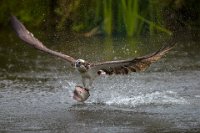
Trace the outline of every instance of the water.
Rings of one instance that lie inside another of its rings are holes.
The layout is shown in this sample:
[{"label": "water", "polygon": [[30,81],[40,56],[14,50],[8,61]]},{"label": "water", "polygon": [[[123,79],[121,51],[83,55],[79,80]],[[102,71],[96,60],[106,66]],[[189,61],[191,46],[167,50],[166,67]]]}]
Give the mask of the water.
[{"label": "water", "polygon": [[[0,132],[19,132],[28,133],[39,132],[43,133],[68,132],[109,132],[113,133],[118,132],[128,133],[137,132],[192,132],[200,132],[200,62],[199,43],[189,38],[184,40],[180,39],[176,47],[164,58],[157,63],[153,64],[147,71],[140,73],[135,73],[125,76],[98,77],[94,83],[95,88],[90,92],[91,96],[84,104],[78,103],[72,99],[72,93],[76,84],[80,84],[80,78],[77,72],[69,68],[66,63],[55,58],[37,51],[25,45],[12,34],[10,34],[6,37],[1,33],[2,40],[0,47],[0,122]],[[99,61],[117,59],[123,59],[146,54],[154,51],[159,48],[162,41],[167,40],[162,37],[158,37],[153,39],[144,38],[136,39],[113,39],[72,37],[66,38],[67,35],[57,35],[41,39],[52,49],[91,61]]]}]

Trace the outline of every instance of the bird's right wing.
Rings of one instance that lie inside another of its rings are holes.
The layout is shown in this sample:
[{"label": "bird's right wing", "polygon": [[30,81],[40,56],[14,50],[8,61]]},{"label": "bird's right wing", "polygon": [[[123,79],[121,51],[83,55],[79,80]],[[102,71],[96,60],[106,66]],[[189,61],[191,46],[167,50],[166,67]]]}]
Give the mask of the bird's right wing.
[{"label": "bird's right wing", "polygon": [[146,70],[151,64],[157,61],[163,56],[170,50],[173,48],[176,43],[176,42],[173,37],[170,41],[157,51],[151,54],[144,56],[131,59],[124,60],[110,61],[95,63],[91,65],[91,71],[94,73],[98,73],[96,74],[101,75],[102,72],[109,75],[116,74],[127,74],[131,72],[137,72]]},{"label": "bird's right wing", "polygon": [[11,19],[11,23],[19,38],[21,39],[28,44],[39,50],[44,52],[61,58],[65,60],[69,63],[70,63],[73,68],[74,66],[74,64],[76,60],[72,57],[55,51],[49,49],[45,46],[44,46],[42,42],[41,42],[36,38],[35,38],[33,34],[27,30],[25,26],[14,16],[12,16]]}]

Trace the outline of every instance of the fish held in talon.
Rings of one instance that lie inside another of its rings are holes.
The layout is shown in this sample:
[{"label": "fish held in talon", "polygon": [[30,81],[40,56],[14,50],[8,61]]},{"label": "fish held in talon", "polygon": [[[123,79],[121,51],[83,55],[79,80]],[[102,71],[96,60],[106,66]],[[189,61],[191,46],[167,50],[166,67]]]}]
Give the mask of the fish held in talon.
[{"label": "fish held in talon", "polygon": [[73,99],[79,102],[83,102],[87,100],[90,95],[89,90],[85,88],[80,86],[76,86],[74,92]]}]

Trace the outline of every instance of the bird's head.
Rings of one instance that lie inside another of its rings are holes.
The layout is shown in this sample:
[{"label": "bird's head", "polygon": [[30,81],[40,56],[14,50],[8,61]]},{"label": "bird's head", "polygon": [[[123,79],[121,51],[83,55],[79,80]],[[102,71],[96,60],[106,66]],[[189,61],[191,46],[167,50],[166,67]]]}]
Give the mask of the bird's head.
[{"label": "bird's head", "polygon": [[76,60],[75,64],[75,68],[78,68],[82,66],[85,66],[85,62],[86,64],[85,60],[81,59],[77,59],[79,60]]},{"label": "bird's head", "polygon": [[86,72],[89,68],[90,67],[89,63],[82,59],[78,59],[78,61],[77,59],[75,63],[75,67],[79,72],[83,73],[81,72]]}]

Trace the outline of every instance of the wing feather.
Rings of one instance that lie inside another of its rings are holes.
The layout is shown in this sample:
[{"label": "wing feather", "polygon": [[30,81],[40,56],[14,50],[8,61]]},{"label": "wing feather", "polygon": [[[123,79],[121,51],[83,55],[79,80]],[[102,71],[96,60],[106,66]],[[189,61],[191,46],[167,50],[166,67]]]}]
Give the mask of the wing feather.
[{"label": "wing feather", "polygon": [[139,57],[132,59],[125,60],[111,61],[104,62],[93,64],[91,66],[91,70],[99,75],[100,75],[103,73],[110,75],[115,74],[127,74],[131,72],[137,72],[146,70],[151,64],[157,61],[170,50],[173,48],[176,43],[175,38],[174,40],[174,36],[169,42],[157,51],[151,54],[145,56]]},{"label": "wing feather", "polygon": [[65,60],[73,66],[74,66],[75,61],[76,61],[74,58],[64,54],[48,49],[46,46],[44,46],[42,42],[41,42],[36,38],[35,38],[33,34],[27,30],[25,26],[14,16],[11,16],[11,23],[19,38],[21,39],[28,44],[39,50],[47,53],[61,58]]}]

